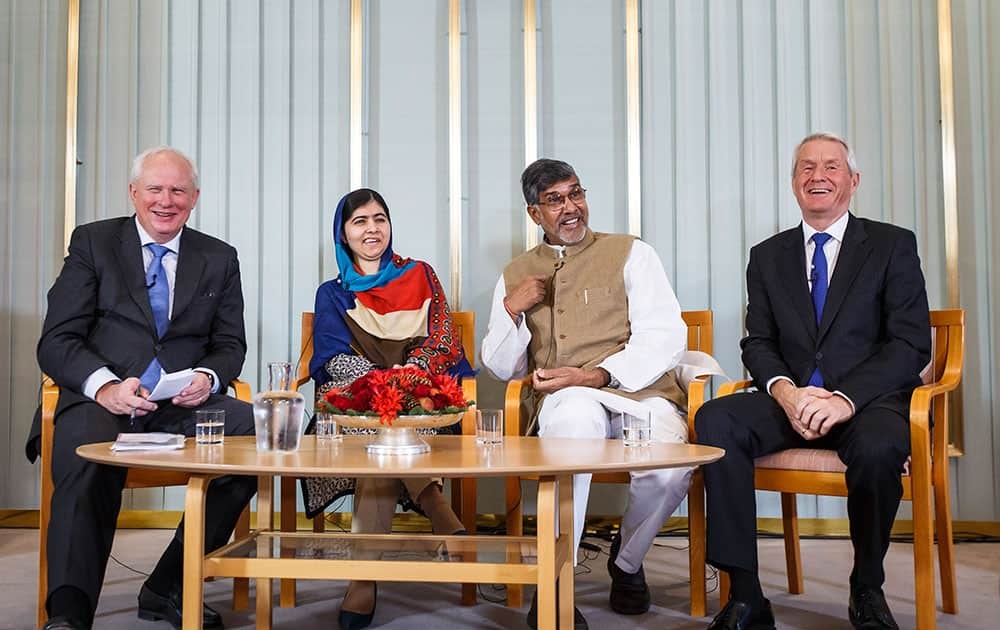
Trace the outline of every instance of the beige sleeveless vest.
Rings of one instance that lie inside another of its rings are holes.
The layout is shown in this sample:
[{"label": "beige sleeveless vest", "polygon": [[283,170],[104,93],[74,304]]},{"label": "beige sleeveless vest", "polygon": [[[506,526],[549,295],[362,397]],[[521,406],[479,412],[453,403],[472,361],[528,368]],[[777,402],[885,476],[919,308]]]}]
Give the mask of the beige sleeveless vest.
[{"label": "beige sleeveless vest", "polygon": [[[563,367],[594,368],[607,357],[623,349],[630,336],[630,324],[628,318],[628,302],[624,282],[624,266],[635,238],[629,235],[594,233],[589,230],[581,243],[566,247],[562,258],[559,251],[544,244],[539,245],[514,259],[503,272],[506,287],[513,288],[530,275],[546,274],[549,278],[546,284],[546,299],[523,314],[532,336],[528,349],[528,369]],[[684,409],[686,405],[686,395],[679,385],[674,371],[670,370],[646,388],[636,392],[605,388],[605,390],[634,400],[655,396],[664,397]],[[542,396],[535,393],[535,410],[539,409]]]}]

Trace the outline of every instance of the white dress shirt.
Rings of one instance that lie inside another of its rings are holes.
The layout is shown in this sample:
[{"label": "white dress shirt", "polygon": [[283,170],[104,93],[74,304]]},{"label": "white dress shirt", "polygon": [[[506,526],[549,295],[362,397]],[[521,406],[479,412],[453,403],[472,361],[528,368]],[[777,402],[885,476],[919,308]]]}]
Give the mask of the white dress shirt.
[{"label": "white dress shirt", "polygon": [[[657,254],[649,244],[637,239],[633,243],[623,271],[631,334],[624,348],[608,357],[598,365],[619,381],[621,389],[628,392],[638,391],[648,386],[677,365],[686,348],[687,328],[681,316],[680,306]],[[488,330],[482,344],[481,355],[484,366],[499,379],[508,380],[526,376],[528,363],[527,348],[532,335],[522,317],[515,323],[502,303],[508,291],[502,273],[495,287]]]},{"label": "white dress shirt", "polygon": [[[168,318],[172,317],[174,301],[174,291],[182,228],[174,238],[161,244],[169,250],[160,260],[167,277],[169,291]],[[95,371],[84,381],[82,389],[83,394],[92,400],[96,400],[96,394],[103,386],[109,382],[122,380],[107,367],[102,367]],[[144,271],[147,271],[154,257],[153,251],[145,245],[157,242],[144,229],[136,217],[135,223],[139,238],[143,257]],[[212,383],[212,393],[216,393],[220,390],[218,376],[212,369],[199,367],[194,369],[210,376]]]}]

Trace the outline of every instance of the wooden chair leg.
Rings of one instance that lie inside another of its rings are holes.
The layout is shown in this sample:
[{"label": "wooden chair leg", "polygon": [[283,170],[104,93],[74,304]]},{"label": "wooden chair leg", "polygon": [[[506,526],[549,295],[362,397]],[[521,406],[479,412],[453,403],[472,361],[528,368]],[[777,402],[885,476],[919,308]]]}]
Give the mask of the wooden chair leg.
[{"label": "wooden chair leg", "polygon": [[325,530],[325,513],[321,513],[313,518],[313,527],[312,531],[315,533],[323,533]]},{"label": "wooden chair leg", "polygon": [[[523,536],[523,523],[520,480],[518,477],[511,477],[506,479],[506,528],[508,536]],[[523,586],[519,584],[507,584],[507,606],[520,609],[523,605]],[[508,562],[519,562],[521,553],[520,544],[508,551]]]},{"label": "wooden chair leg", "polygon": [[945,613],[954,614],[958,613],[956,576],[955,571],[953,530],[950,509],[950,491],[946,475],[939,483],[936,479],[934,487],[937,539],[942,596],[942,608]]},{"label": "wooden chair leg", "polygon": [[[934,589],[933,542],[933,528],[931,499],[930,476],[926,468],[917,464],[915,456],[911,464],[912,504],[914,536],[913,546],[916,613],[917,630],[932,630],[936,624],[936,601]],[[929,466],[929,455],[926,464]]]},{"label": "wooden chair leg", "polygon": [[[280,531],[285,532],[296,532],[297,509],[296,504],[296,477],[282,477],[280,482],[281,486],[280,499]],[[296,579],[281,579],[279,589],[279,607],[296,607]]]},{"label": "wooden chair leg", "polygon": [[[456,494],[459,498],[457,512],[467,532],[471,535],[476,535],[477,505],[476,506],[477,487],[476,478],[453,479],[452,490],[452,497],[454,502]],[[463,606],[471,606],[477,604],[477,583],[462,583],[462,589],[461,602]]]},{"label": "wooden chair leg", "polygon": [[796,494],[782,492],[781,498],[783,529],[788,587],[789,592],[793,594],[801,594],[803,590],[803,582],[797,513]]},{"label": "wooden chair leg", "polygon": [[47,579],[47,533],[51,497],[46,500],[43,490],[40,506],[39,543],[39,553],[37,595],[36,623],[39,629],[47,622],[47,612],[45,606],[48,588]]},{"label": "wooden chair leg", "polygon": [[730,581],[729,574],[720,570],[718,573],[718,577],[720,601],[720,610],[725,607],[729,600],[730,596]]},{"label": "wooden chair leg", "polygon": [[693,473],[688,495],[689,552],[690,616],[703,617],[707,614],[705,565],[706,561],[706,532],[704,483],[701,470],[697,469]]},{"label": "wooden chair leg", "polygon": [[[248,610],[249,606],[249,578],[233,578],[232,608],[236,611]],[[235,528],[234,535],[236,539],[244,538],[249,535],[250,527],[250,509],[248,504],[241,513]]]}]

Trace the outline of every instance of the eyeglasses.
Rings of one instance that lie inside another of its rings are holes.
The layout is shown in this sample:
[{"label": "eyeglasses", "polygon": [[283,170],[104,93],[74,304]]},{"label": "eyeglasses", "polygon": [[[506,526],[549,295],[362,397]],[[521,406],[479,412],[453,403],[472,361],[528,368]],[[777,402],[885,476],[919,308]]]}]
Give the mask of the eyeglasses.
[{"label": "eyeglasses", "polygon": [[566,204],[568,200],[579,206],[586,198],[586,189],[579,186],[574,186],[565,197],[560,193],[551,193],[546,196],[544,200],[540,200],[538,205],[544,205],[556,210],[563,208]]}]

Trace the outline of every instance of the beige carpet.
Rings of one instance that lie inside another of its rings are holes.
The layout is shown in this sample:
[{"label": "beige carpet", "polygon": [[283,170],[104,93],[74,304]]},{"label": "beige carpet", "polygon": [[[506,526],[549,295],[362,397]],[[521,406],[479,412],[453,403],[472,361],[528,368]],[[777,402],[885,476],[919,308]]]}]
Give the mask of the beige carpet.
[{"label": "beige carpet", "polygon": [[[847,583],[851,557],[850,542],[806,540],[802,543],[806,593],[792,596],[785,592],[784,558],[781,540],[767,539],[759,543],[764,587],[774,606],[779,628],[850,629],[847,619]],[[709,620],[688,617],[687,553],[684,538],[665,538],[650,553],[645,566],[653,597],[653,608],[642,616],[622,617],[607,608],[608,581],[605,554],[584,561],[578,569],[576,600],[594,630],[625,628],[704,628]],[[460,607],[458,586],[427,584],[382,583],[379,589],[379,602],[373,627],[428,630],[438,629],[525,628],[524,610],[509,609],[501,603],[483,601],[472,607]],[[938,614],[938,628],[992,628],[1000,625],[1000,544],[965,543],[957,545],[960,615]],[[0,628],[23,629],[33,628],[37,570],[37,530],[0,529]],[[166,623],[143,622],[135,617],[136,595],[144,578],[111,561],[94,628],[153,630],[170,628]],[[292,609],[275,608],[274,627],[301,630],[334,628],[344,582],[304,581],[299,583],[299,607]],[[893,543],[886,565],[889,579],[886,589],[889,604],[902,628],[914,628],[912,546]],[[119,561],[143,571],[150,569],[172,533],[165,530],[121,530],[113,550]],[[221,612],[229,630],[254,628],[253,613],[231,611],[229,605],[230,581],[222,580],[206,584],[206,600]],[[482,591],[487,598],[502,600],[504,593],[484,584]],[[710,594],[709,607],[714,615],[718,600]]]}]

